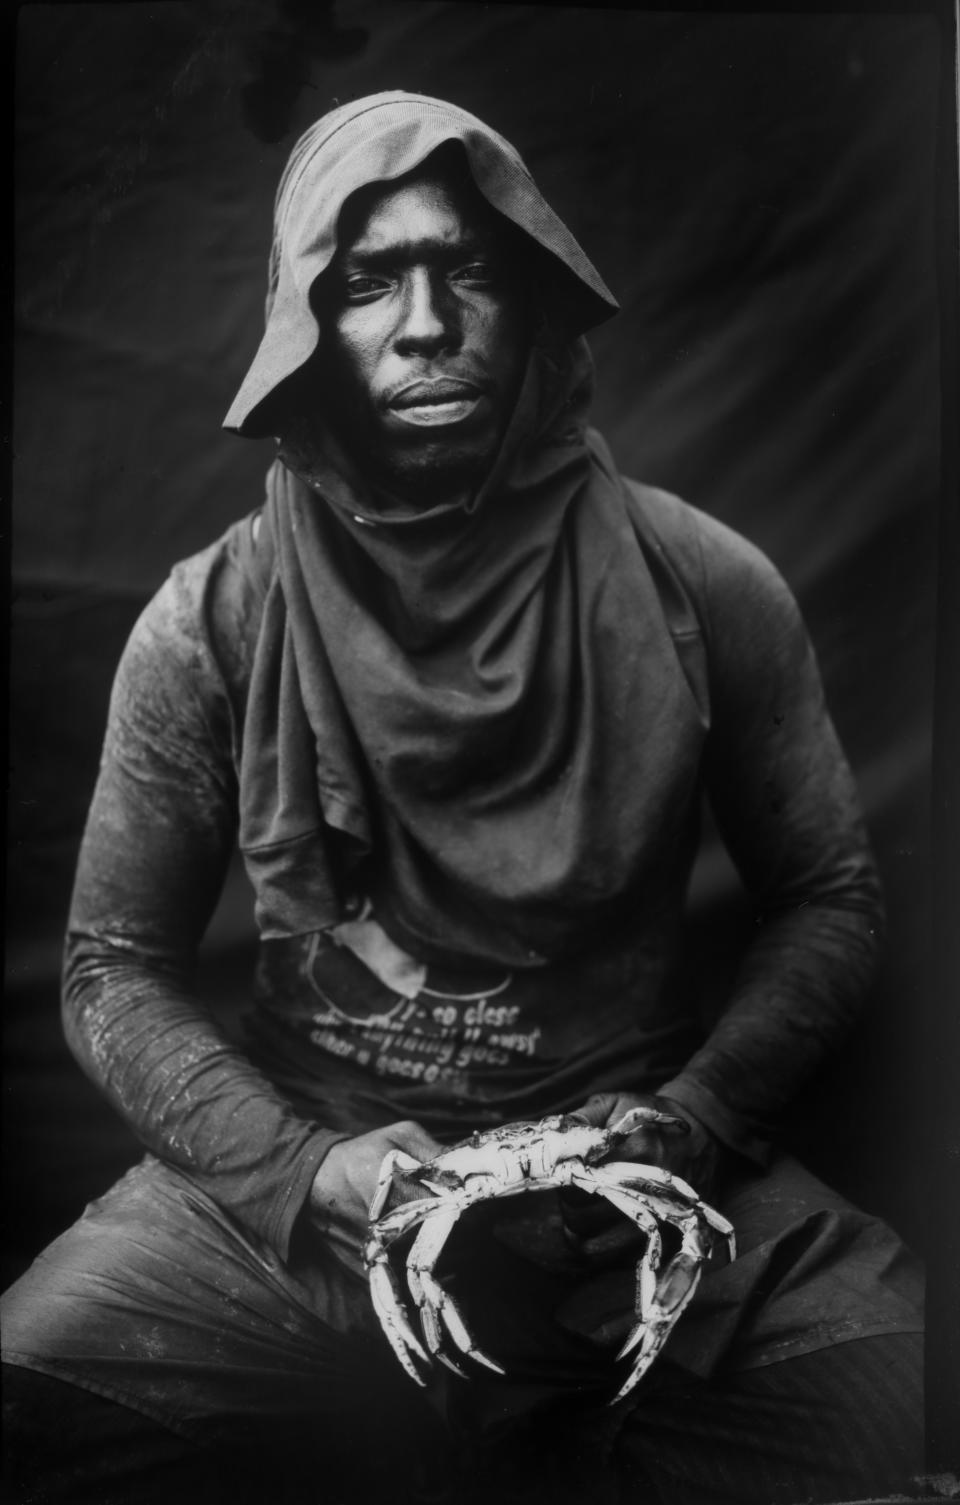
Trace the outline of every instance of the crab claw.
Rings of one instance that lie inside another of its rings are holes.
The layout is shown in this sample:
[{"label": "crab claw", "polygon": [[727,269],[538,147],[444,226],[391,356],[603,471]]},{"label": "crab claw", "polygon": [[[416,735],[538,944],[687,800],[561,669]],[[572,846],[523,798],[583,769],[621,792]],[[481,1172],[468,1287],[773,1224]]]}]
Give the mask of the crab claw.
[{"label": "crab claw", "polygon": [[[667,1267],[667,1279],[660,1286],[657,1296],[640,1318],[615,1357],[619,1360],[639,1346],[627,1378],[613,1399],[614,1403],[630,1393],[657,1357],[681,1314],[693,1298],[699,1283],[701,1272],[700,1266],[681,1254]],[[663,1300],[664,1296],[673,1297],[668,1303]]]},{"label": "crab claw", "polygon": [[628,1352],[640,1339],[640,1347],[626,1379],[610,1403],[614,1404],[630,1393],[649,1369],[658,1355],[673,1324],[673,1317],[665,1317],[639,1323],[622,1348],[618,1357]]}]

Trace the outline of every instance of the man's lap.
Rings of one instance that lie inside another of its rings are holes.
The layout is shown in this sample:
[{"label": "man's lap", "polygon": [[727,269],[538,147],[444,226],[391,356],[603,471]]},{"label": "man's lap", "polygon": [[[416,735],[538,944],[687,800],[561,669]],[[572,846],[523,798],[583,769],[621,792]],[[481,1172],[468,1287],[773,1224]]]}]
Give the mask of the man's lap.
[{"label": "man's lap", "polygon": [[[319,1237],[304,1243],[288,1265],[242,1230],[181,1174],[147,1157],[45,1252],[4,1299],[4,1342],[7,1361],[46,1373],[133,1408],[201,1444],[262,1436],[352,1438],[366,1436],[364,1417],[394,1417],[398,1434],[435,1443],[440,1414],[462,1413],[481,1435],[491,1421],[535,1415],[576,1394],[594,1404],[605,1437],[620,1426],[604,1403],[616,1387],[613,1355],[633,1312],[632,1263],[572,1283],[499,1246],[482,1223],[460,1225],[462,1245],[478,1252],[469,1271],[483,1346],[506,1363],[508,1379],[466,1383],[440,1372],[426,1398],[402,1373],[380,1332],[362,1280],[329,1254]],[[788,1160],[733,1187],[723,1205],[737,1226],[741,1255],[733,1264],[710,1271],[653,1373],[722,1395],[726,1378],[868,1335],[917,1332],[920,1288],[916,1266],[887,1228],[863,1216]],[[627,1405],[632,1414],[656,1405],[657,1385],[641,1384]]]},{"label": "man's lap", "polygon": [[383,1343],[362,1283],[319,1243],[288,1266],[266,1245],[247,1234],[182,1175],[147,1156],[47,1249],[3,1298],[4,1360],[46,1373],[132,1407],[201,1443],[243,1424],[347,1413],[358,1395],[374,1395],[381,1385],[401,1407],[412,1389]]}]

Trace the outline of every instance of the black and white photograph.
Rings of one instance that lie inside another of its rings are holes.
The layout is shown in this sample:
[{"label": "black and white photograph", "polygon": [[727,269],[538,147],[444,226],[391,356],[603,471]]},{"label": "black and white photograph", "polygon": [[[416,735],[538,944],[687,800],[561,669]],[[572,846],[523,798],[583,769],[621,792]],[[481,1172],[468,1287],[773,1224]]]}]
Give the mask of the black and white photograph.
[{"label": "black and white photograph", "polygon": [[2,1286],[4,1498],[18,1505],[852,1505],[960,1498],[960,1010],[957,16],[951,4],[680,9],[434,0],[61,0],[19,5],[11,22],[14,100],[9,709]]}]

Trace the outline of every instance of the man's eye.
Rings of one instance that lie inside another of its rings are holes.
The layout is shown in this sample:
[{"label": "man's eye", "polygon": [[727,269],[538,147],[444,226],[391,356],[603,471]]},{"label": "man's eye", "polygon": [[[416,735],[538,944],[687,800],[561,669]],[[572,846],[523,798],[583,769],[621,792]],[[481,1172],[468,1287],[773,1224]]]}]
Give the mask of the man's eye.
[{"label": "man's eye", "polygon": [[352,274],[345,279],[345,288],[348,299],[352,302],[359,302],[366,301],[378,295],[387,289],[387,284],[383,279],[364,274]]},{"label": "man's eye", "polygon": [[495,281],[495,270],[491,263],[478,261],[459,268],[455,274],[456,279],[474,286],[487,286]]}]

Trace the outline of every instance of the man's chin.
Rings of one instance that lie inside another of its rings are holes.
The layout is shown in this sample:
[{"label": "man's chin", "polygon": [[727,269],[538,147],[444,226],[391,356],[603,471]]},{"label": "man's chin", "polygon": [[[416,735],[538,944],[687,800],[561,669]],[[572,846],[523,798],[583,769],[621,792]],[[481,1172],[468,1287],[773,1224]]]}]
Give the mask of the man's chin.
[{"label": "man's chin", "polygon": [[424,507],[437,505],[443,502],[466,499],[477,491],[491,468],[496,452],[496,444],[456,447],[447,442],[423,442],[404,451],[390,455],[387,464],[382,467],[382,484],[407,502]]}]

